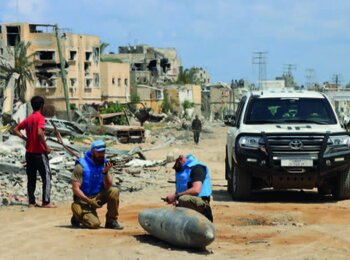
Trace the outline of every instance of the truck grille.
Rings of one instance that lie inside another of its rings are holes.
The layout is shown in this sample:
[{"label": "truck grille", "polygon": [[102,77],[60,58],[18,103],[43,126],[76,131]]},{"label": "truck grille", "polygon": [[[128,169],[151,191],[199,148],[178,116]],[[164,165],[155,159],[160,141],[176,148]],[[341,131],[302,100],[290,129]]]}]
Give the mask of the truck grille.
[{"label": "truck grille", "polygon": [[[272,136],[267,136],[267,140],[269,145],[270,151],[272,153],[273,159],[280,159],[280,157],[296,157],[303,156],[307,155],[314,159],[317,159],[323,144],[324,136],[320,135],[318,136],[296,136],[274,135]],[[293,141],[294,145],[290,143]]]}]

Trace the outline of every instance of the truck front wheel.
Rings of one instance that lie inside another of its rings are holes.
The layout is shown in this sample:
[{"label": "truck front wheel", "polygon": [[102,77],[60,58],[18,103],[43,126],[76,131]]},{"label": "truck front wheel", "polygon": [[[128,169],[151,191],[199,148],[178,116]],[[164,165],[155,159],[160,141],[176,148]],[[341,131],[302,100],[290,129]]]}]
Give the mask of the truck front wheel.
[{"label": "truck front wheel", "polygon": [[250,198],[251,192],[252,180],[251,175],[249,172],[245,171],[238,167],[238,166],[234,161],[231,173],[231,179],[230,183],[232,186],[231,191],[232,189],[232,196],[233,200],[246,200]]},{"label": "truck front wheel", "polygon": [[336,180],[335,186],[332,193],[333,197],[337,200],[342,200],[349,199],[350,197],[350,168],[348,168],[344,171],[339,173]]}]

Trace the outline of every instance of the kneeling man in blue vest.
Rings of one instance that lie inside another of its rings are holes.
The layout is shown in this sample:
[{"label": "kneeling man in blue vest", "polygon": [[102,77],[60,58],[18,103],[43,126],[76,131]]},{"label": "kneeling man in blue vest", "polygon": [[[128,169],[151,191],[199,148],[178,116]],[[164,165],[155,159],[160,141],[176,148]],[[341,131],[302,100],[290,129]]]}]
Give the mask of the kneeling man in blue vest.
[{"label": "kneeling man in blue vest", "polygon": [[101,140],[97,140],[92,143],[91,150],[86,152],[85,156],[76,161],[76,165],[71,178],[72,187],[74,195],[74,201],[71,206],[73,214],[71,220],[71,224],[75,227],[83,226],[83,227],[95,229],[100,227],[100,221],[97,214],[96,209],[101,207],[107,203],[107,208],[105,228],[114,229],[123,229],[122,225],[118,223],[119,191],[117,188],[112,187],[112,177],[109,171],[113,164],[105,160],[106,144]]},{"label": "kneeling man in blue vest", "polygon": [[176,160],[175,164],[173,168],[175,170],[176,178],[176,192],[168,195],[165,199],[169,204],[172,204],[178,207],[183,207],[192,209],[197,211],[207,217],[212,223],[213,221],[212,211],[210,205],[210,197],[212,193],[212,189],[210,179],[210,175],[208,167],[202,163],[197,160],[193,155],[189,155],[185,156],[180,155]]}]

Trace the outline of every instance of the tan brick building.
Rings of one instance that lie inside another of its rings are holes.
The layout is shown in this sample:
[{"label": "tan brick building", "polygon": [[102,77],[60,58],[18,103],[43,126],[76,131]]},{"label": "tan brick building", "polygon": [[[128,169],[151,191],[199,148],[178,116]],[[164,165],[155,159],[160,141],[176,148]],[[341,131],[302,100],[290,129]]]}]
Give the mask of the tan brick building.
[{"label": "tan brick building", "polygon": [[101,62],[100,66],[101,70],[101,83],[102,97],[102,101],[113,102],[125,103],[130,102],[130,65],[125,63]]},{"label": "tan brick building", "polygon": [[[75,105],[79,108],[85,104],[99,103],[104,100],[126,102],[129,100],[130,86],[129,65],[105,63],[101,67],[100,56],[100,37],[80,34],[74,34],[69,31],[65,30],[60,32],[60,39],[63,58],[66,62],[65,66],[69,97],[70,103]],[[49,103],[53,105],[57,111],[66,111],[64,90],[61,78],[59,56],[56,37],[54,29],[52,25],[45,25],[21,23],[12,23],[0,25],[0,55],[7,46],[14,46],[17,41],[31,42],[28,55],[35,53],[35,63],[33,69],[35,80],[34,84],[27,86],[26,100],[35,95],[40,95],[45,96]],[[118,85],[119,78],[122,86],[114,88],[112,79],[117,87]],[[100,74],[105,72],[108,74],[104,76]]]}]

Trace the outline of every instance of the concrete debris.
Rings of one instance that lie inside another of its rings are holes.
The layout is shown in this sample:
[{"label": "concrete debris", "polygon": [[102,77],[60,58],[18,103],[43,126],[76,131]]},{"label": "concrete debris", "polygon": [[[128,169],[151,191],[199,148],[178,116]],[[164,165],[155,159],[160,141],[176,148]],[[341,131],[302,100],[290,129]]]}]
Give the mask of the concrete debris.
[{"label": "concrete debris", "polygon": [[166,165],[167,161],[165,160],[159,160],[155,161],[147,160],[133,159],[135,160],[129,161],[129,162],[125,164],[125,166],[132,167],[147,167],[162,166]]}]

